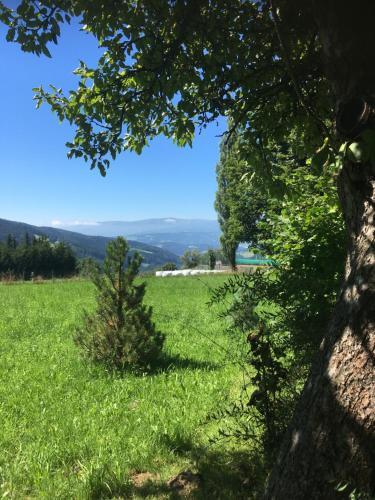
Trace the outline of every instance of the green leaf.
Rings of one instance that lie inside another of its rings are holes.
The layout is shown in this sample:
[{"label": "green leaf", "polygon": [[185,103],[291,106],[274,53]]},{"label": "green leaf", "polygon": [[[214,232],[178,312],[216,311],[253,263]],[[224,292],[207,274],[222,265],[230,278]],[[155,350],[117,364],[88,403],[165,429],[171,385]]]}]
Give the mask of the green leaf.
[{"label": "green leaf", "polygon": [[12,42],[14,40],[16,31],[15,28],[10,28],[7,33],[6,38],[6,39],[8,42]]},{"label": "green leaf", "polygon": [[52,57],[50,52],[48,48],[44,45],[43,46],[42,44],[41,49],[43,53],[43,54],[49,58],[51,58]]}]

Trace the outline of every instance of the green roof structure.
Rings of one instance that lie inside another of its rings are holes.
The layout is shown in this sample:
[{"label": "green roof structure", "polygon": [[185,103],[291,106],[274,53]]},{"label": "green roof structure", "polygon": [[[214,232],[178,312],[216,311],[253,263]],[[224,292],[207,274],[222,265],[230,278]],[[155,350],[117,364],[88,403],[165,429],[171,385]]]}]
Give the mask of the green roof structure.
[{"label": "green roof structure", "polygon": [[275,262],[271,259],[266,259],[246,258],[236,258],[236,264],[238,265],[242,265],[263,266],[271,266],[275,264]]}]

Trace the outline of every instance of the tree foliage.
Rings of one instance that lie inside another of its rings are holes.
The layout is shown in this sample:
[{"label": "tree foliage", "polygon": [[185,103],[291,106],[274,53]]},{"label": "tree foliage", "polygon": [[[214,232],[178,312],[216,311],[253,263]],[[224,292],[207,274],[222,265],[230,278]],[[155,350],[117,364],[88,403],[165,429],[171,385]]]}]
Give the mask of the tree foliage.
[{"label": "tree foliage", "polygon": [[224,139],[221,145],[220,160],[216,168],[217,180],[217,189],[215,203],[215,207],[222,233],[221,238],[221,245],[232,267],[236,268],[236,251],[239,243],[246,242],[254,247],[258,247],[258,235],[257,223],[264,213],[266,206],[266,194],[253,188],[252,184],[243,180],[248,173],[248,167],[243,152],[240,147],[240,138],[229,143]]},{"label": "tree foliage", "polygon": [[90,67],[82,61],[76,71],[78,86],[66,95],[62,89],[52,86],[49,92],[42,88],[36,89],[36,105],[46,102],[61,120],[66,120],[76,127],[75,138],[68,144],[69,156],[84,157],[104,175],[111,159],[124,149],[140,152],[150,139],[161,133],[182,145],[191,144],[194,132],[222,114],[229,117],[234,129],[241,127],[254,145],[266,144],[269,139],[280,140],[297,128],[308,148],[317,144],[323,130],[327,129],[326,119],[331,116],[332,94],[324,77],[320,54],[320,44],[317,38],[309,3],[290,8],[289,2],[279,1],[282,13],[294,27],[287,32],[288,48],[280,41],[281,29],[275,29],[278,17],[268,1],[217,0],[213,1],[143,1],[135,3],[125,0],[116,3],[78,0],[63,0],[57,4],[48,0],[22,0],[15,11],[0,4],[0,19],[9,26],[7,40],[19,43],[23,50],[49,55],[48,45],[58,41],[62,24],[76,16],[84,31],[95,36],[103,52],[96,67]]},{"label": "tree foliage", "polygon": [[220,264],[228,265],[229,263],[226,256],[221,248],[217,248],[219,249],[209,249],[206,251],[200,253],[199,256],[199,264],[211,268],[210,266],[213,266],[215,261],[215,267],[217,262],[220,262]]},{"label": "tree foliage", "polygon": [[173,262],[167,262],[162,266],[161,270],[166,271],[172,271],[177,270],[177,265]]},{"label": "tree foliage", "polygon": [[[241,337],[247,347],[244,353],[244,362],[249,365],[246,387],[240,402],[234,404],[229,413],[234,417],[233,428],[225,433],[257,442],[262,438],[262,450],[270,467],[286,430],[292,411],[315,353],[326,330],[344,274],[345,233],[333,176],[329,165],[319,172],[312,173],[309,160],[303,166],[291,163],[279,164],[278,173],[274,178],[263,179],[263,187],[276,182],[277,186],[273,196],[269,196],[267,209],[257,223],[259,242],[276,264],[269,269],[259,270],[253,274],[237,275],[215,291],[212,297],[213,302],[230,301],[222,316],[230,319],[230,334]],[[251,165],[246,167],[251,173]]]},{"label": "tree foliage", "polygon": [[10,234],[5,243],[0,243],[0,276],[11,276],[20,279],[28,280],[33,276],[39,276],[44,278],[59,277],[68,277],[76,274],[77,260],[70,246],[63,242],[51,243],[46,237],[31,237],[26,233],[23,241],[19,242]]},{"label": "tree foliage", "polygon": [[208,255],[209,268],[210,270],[214,270],[216,265],[216,261],[217,259],[215,251],[212,249],[208,249],[207,253]]},{"label": "tree foliage", "polygon": [[196,250],[186,250],[182,256],[181,257],[181,264],[183,269],[191,269],[195,268],[199,265],[200,261],[200,255],[198,251]]},{"label": "tree foliage", "polygon": [[135,284],[134,281],[138,273],[141,262],[141,256],[136,252],[133,257],[127,257],[129,248],[125,238],[119,237],[109,243],[102,273],[96,268],[92,268],[92,279],[96,289],[96,297],[97,307],[94,313],[85,313],[83,326],[77,329],[75,340],[89,359],[100,362],[113,369],[138,368],[148,368],[160,355],[164,340],[164,336],[157,330],[152,320],[152,308],[143,304],[145,289],[145,283]]},{"label": "tree foliage", "polygon": [[91,277],[93,273],[100,272],[100,266],[99,262],[95,259],[91,257],[87,257],[79,260],[77,267],[78,272],[81,277],[85,278],[89,278]]}]

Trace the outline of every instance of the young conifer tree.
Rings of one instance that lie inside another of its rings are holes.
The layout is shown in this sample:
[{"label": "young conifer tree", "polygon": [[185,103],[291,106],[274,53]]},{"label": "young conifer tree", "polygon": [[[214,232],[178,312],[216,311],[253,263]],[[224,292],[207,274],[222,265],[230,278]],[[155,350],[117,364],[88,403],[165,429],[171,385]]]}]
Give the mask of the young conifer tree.
[{"label": "young conifer tree", "polygon": [[214,270],[216,265],[216,255],[214,250],[212,249],[208,249],[208,256],[209,268],[210,270]]},{"label": "young conifer tree", "polygon": [[95,268],[92,272],[92,280],[96,288],[97,294],[96,298],[97,306],[93,314],[84,313],[84,326],[77,328],[75,342],[82,348],[85,355],[91,360],[104,363],[109,367],[118,369],[147,367],[160,356],[164,340],[164,335],[155,329],[155,325],[152,321],[152,308],[142,304],[145,292],[145,283],[134,285],[134,281],[138,273],[142,258],[138,253],[128,257],[129,247],[124,238],[119,237],[108,244],[102,274]]}]

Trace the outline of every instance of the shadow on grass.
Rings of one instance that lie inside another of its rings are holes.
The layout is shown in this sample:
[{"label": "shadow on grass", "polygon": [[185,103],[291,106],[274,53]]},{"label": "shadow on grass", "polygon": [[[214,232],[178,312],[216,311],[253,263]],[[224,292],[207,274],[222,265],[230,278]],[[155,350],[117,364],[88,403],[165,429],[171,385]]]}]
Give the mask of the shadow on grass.
[{"label": "shadow on grass", "polygon": [[197,485],[190,488],[179,490],[170,486],[167,481],[162,481],[158,478],[147,479],[143,484],[135,484],[131,477],[124,478],[122,482],[105,473],[96,475],[90,482],[89,498],[97,500],[106,499],[154,498],[167,499],[189,498],[197,500],[217,499],[222,500],[235,500],[256,499],[261,497],[265,478],[265,470],[258,456],[239,451],[223,452],[216,449],[196,446],[190,439],[182,436],[171,438],[166,436],[163,444],[173,453],[177,455],[184,455],[191,463],[190,469],[194,472],[193,476],[200,477]]},{"label": "shadow on grass", "polygon": [[187,358],[183,358],[177,355],[164,354],[150,367],[149,373],[167,372],[171,371],[180,370],[205,370],[209,371],[218,369],[220,367],[216,364],[205,361],[201,361]]},{"label": "shadow on grass", "polygon": [[83,360],[83,364],[85,368],[85,373],[89,374],[91,378],[102,379],[103,377],[114,378],[122,378],[131,374],[136,376],[153,375],[175,371],[184,370],[194,370],[213,371],[219,369],[220,365],[213,363],[186,358],[181,357],[177,355],[162,354],[162,356],[148,367],[144,369],[136,369],[126,368],[122,370],[119,369],[109,368],[98,362],[92,362],[86,359]]},{"label": "shadow on grass", "polygon": [[188,497],[201,500],[208,499],[255,499],[261,497],[266,476],[265,467],[259,454],[236,450],[226,451],[218,449],[218,445],[208,447],[198,446],[188,436],[178,435],[172,438],[164,435],[163,444],[175,454],[190,459],[194,470],[202,477],[201,486]]},{"label": "shadow on grass", "polygon": [[122,499],[155,497],[158,498],[178,498],[175,496],[171,496],[171,492],[167,484],[164,484],[159,481],[147,481],[143,484],[138,486],[134,485],[130,479],[126,479],[122,482],[116,478],[98,475],[91,478],[90,483],[90,489],[88,497],[92,500]]}]

